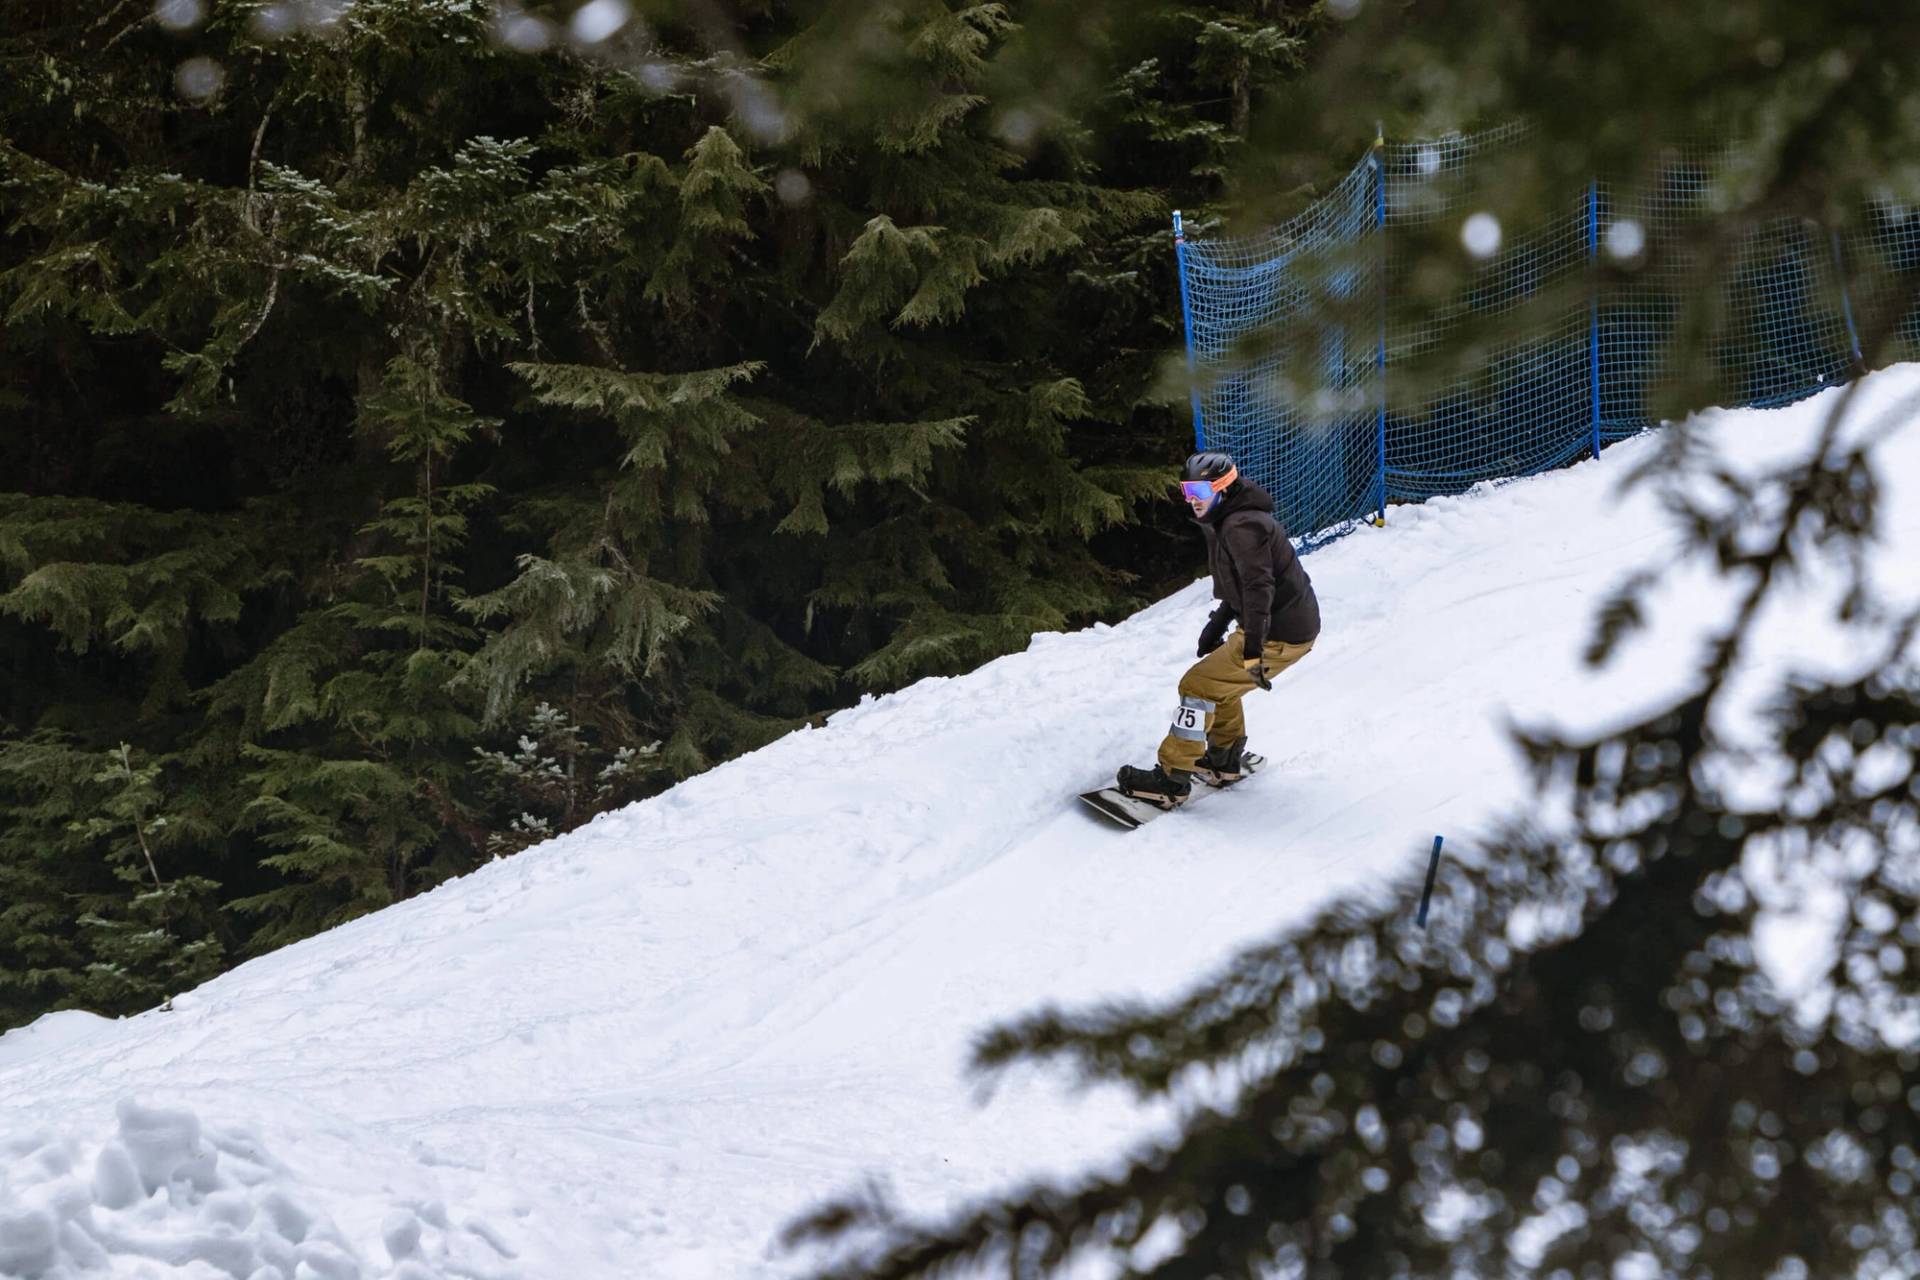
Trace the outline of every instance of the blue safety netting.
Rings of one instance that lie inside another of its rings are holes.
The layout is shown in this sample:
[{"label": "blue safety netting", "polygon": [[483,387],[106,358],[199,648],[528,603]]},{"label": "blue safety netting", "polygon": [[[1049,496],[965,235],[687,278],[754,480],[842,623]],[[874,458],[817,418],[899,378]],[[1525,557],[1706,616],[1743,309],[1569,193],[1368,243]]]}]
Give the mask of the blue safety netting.
[{"label": "blue safety netting", "polygon": [[[1287,528],[1312,544],[1384,511],[1385,506],[1561,466],[1653,424],[1647,405],[1688,312],[1710,324],[1707,373],[1715,402],[1743,406],[1783,405],[1850,377],[1860,364],[1855,308],[1890,298],[1893,279],[1920,266],[1920,218],[1893,206],[1877,207],[1841,233],[1789,218],[1749,227],[1729,261],[1703,265],[1696,233],[1713,214],[1738,155],[1728,146],[1675,147],[1653,180],[1620,197],[1596,180],[1538,226],[1495,230],[1466,290],[1441,302],[1417,302],[1414,247],[1440,233],[1474,242],[1475,157],[1525,141],[1524,129],[1511,127],[1420,143],[1376,145],[1331,193],[1282,226],[1252,236],[1187,235],[1174,215],[1190,359],[1196,441],[1232,453],[1244,472],[1272,491]],[[1904,317],[1896,336],[1902,354],[1920,350],[1920,309]]]}]

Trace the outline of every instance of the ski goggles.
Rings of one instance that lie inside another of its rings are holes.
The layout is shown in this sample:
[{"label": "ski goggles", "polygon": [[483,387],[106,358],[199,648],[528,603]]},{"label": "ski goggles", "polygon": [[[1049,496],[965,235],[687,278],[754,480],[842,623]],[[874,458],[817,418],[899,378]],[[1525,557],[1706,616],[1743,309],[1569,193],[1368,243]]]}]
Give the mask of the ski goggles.
[{"label": "ski goggles", "polygon": [[1191,502],[1211,503],[1218,494],[1238,479],[1237,467],[1233,467],[1222,476],[1214,480],[1184,480],[1180,482],[1180,488],[1184,498]]}]

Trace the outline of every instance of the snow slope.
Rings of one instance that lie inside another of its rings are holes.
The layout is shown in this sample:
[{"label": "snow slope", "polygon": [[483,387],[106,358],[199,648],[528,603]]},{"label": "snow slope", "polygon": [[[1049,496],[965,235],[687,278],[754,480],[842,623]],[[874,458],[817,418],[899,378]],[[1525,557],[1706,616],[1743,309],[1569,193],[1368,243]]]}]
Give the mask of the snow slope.
[{"label": "snow slope", "polygon": [[[1633,567],[1669,561],[1675,539],[1651,489],[1620,495],[1617,482],[1655,443],[1643,437],[1573,469],[1408,509],[1309,558],[1327,627],[1317,651],[1248,707],[1254,741],[1273,763],[1249,784],[1131,834],[1102,823],[1070,800],[1125,760],[1149,759],[1208,607],[1200,584],[1116,627],[1048,636],[961,679],[926,680],[402,905],[248,964],[159,1010],[117,1023],[70,1014],[0,1038],[0,1275],[27,1276],[581,1278],[783,1276],[803,1267],[774,1241],[792,1215],[875,1172],[911,1207],[926,1209],[1025,1176],[1114,1157],[1163,1119],[1105,1091],[1076,1092],[1045,1072],[1015,1078],[982,1105],[960,1070],[976,1032],[1038,1004],[1177,991],[1230,952],[1346,893],[1419,869],[1435,832],[1460,848],[1525,794],[1505,730],[1509,717],[1602,723],[1668,697],[1726,590],[1698,572],[1678,573],[1661,592],[1653,631],[1599,677],[1579,669],[1593,607]],[[1889,524],[1877,565],[1894,595],[1920,598],[1920,432],[1902,432],[1879,450]],[[1756,679],[1789,662],[1842,668],[1865,659],[1857,639],[1816,620],[1832,583],[1816,579],[1799,607],[1771,617]],[[1833,391],[1784,411],[1711,415],[1706,425],[1746,469],[1792,452],[1833,404]],[[1862,414],[1920,395],[1920,367],[1869,378]]]}]

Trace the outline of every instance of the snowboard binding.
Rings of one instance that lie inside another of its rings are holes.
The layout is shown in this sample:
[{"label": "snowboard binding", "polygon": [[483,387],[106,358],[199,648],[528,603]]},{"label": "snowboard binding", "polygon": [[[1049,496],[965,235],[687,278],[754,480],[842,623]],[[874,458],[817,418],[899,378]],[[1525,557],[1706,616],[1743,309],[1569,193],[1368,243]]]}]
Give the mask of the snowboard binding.
[{"label": "snowboard binding", "polygon": [[1220,788],[1239,782],[1251,773],[1260,758],[1245,751],[1247,738],[1241,737],[1228,744],[1222,745],[1210,744],[1206,751],[1196,763],[1193,776],[1208,786]]},{"label": "snowboard binding", "polygon": [[1122,766],[1117,773],[1117,789],[1125,795],[1167,809],[1172,809],[1186,802],[1191,794],[1190,774],[1179,770],[1170,771],[1157,764],[1150,769],[1143,769],[1132,766]]}]

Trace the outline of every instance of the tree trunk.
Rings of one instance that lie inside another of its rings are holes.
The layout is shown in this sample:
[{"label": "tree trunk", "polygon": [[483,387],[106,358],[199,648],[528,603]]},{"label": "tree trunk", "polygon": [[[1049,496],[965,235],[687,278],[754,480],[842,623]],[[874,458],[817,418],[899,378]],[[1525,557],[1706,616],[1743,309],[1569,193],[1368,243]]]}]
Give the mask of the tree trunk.
[{"label": "tree trunk", "polygon": [[[1251,59],[1243,53],[1236,60],[1231,86],[1231,132],[1240,139],[1246,139],[1250,132],[1252,75]],[[1284,0],[1254,0],[1252,18],[1255,27],[1270,23],[1280,15]]]}]

